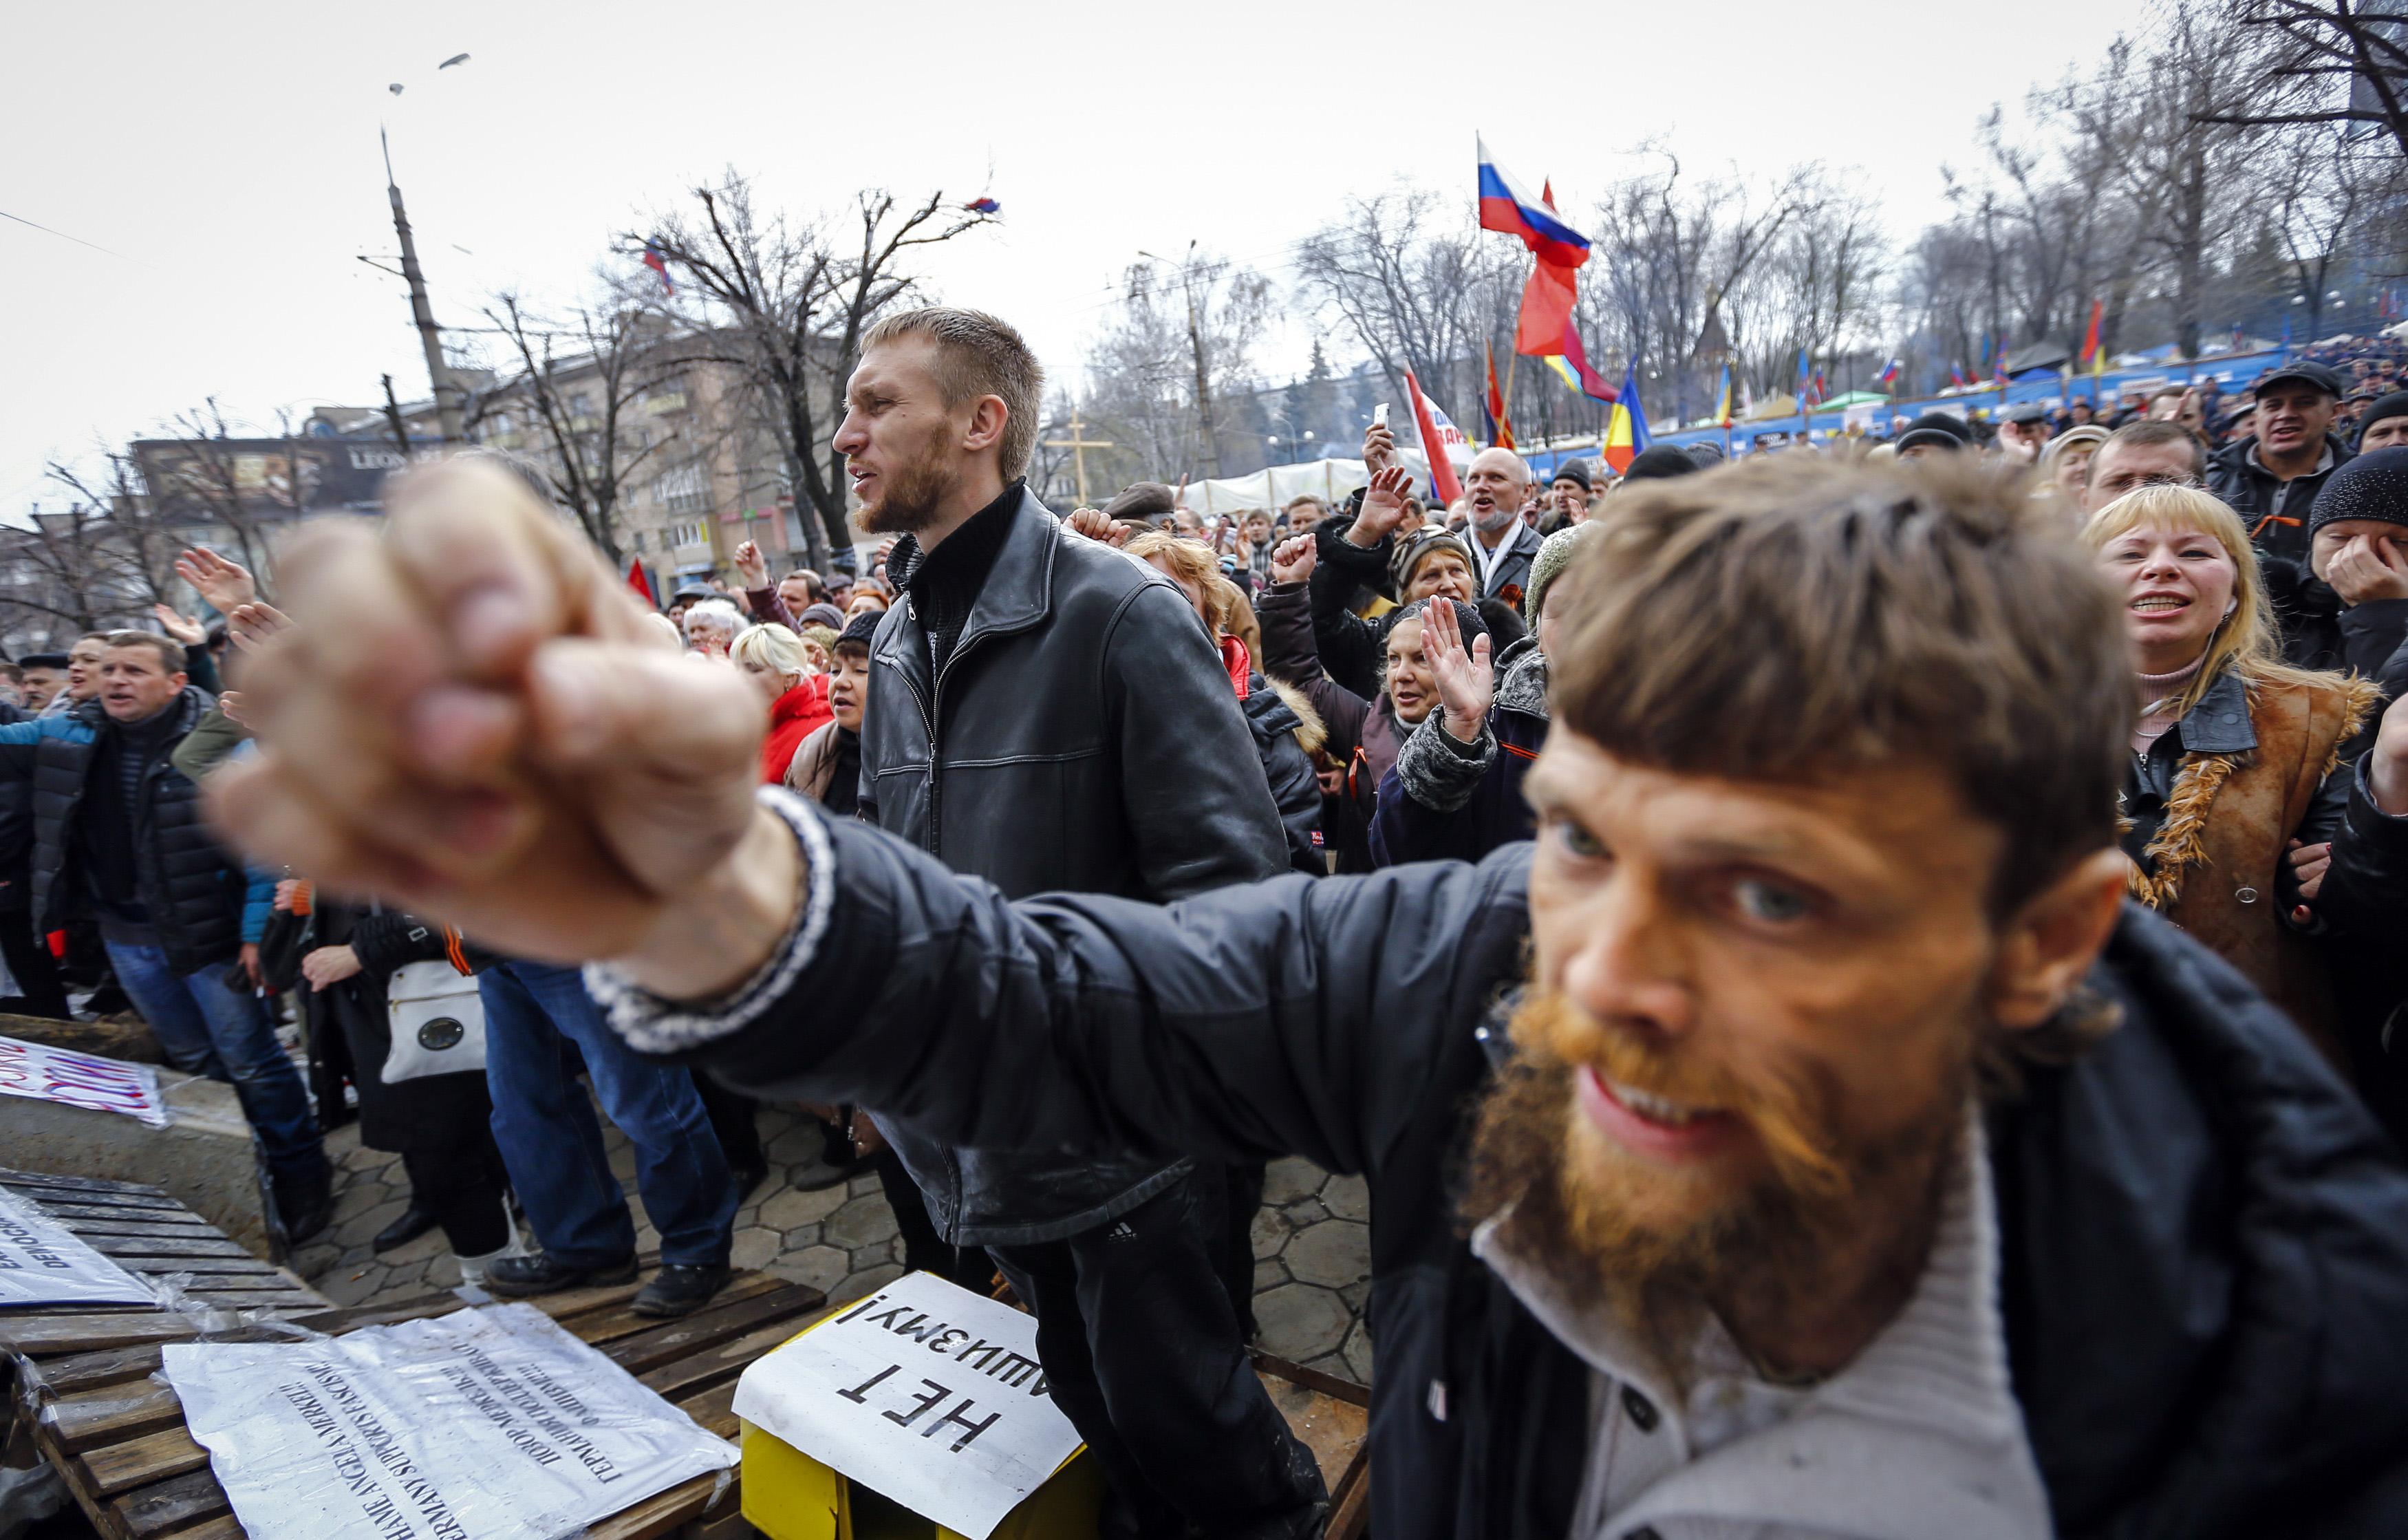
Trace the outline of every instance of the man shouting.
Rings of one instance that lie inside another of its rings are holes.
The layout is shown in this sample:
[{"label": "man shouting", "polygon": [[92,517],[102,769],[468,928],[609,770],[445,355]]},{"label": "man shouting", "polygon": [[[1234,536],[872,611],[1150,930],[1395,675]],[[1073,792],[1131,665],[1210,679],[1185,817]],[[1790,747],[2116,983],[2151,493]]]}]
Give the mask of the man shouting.
[{"label": "man shouting", "polygon": [[[609,958],[592,973],[627,1040],[766,1093],[865,1102],[929,1136],[969,1148],[1155,1149],[1242,1159],[1292,1152],[1369,1177],[1373,1217],[1373,1533],[1397,1536],[2393,1534],[2408,1521],[2408,1177],[2341,1084],[2234,972],[2165,924],[2122,904],[2114,799],[2133,711],[2120,615],[2054,518],[1974,466],[1856,468],[1793,456],[1631,493],[1579,560],[1552,684],[1552,735],[1527,777],[1540,835],[1469,864],[1409,865],[1354,880],[1284,877],[1168,905],[1069,894],[1013,902],[882,832],[750,785],[760,721],[741,682],[650,654],[612,573],[500,475],[453,465],[409,482],[385,540],[355,527],[319,534],[286,567],[301,603],[344,619],[318,648],[282,648],[254,674],[266,755],[218,782],[222,814],[251,848],[547,958]],[[2351,837],[2400,842],[2408,728],[2358,778]],[[677,741],[654,731],[664,698],[679,701]]]}]

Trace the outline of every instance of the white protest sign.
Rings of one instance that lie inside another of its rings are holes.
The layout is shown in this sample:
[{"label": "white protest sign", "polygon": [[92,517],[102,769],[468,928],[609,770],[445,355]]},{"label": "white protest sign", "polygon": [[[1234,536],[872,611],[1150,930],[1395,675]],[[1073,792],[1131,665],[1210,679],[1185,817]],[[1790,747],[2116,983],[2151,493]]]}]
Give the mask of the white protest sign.
[{"label": "white protest sign", "polygon": [[1080,1447],[1081,1437],[1052,1399],[1037,1358],[1034,1318],[928,1274],[913,1273],[825,1320],[752,1365],[740,1378],[733,1405],[738,1416],[844,1475],[972,1540],[982,1540]]},{"label": "white protest sign", "polygon": [[30,1202],[13,1193],[0,1190],[0,1307],[52,1304],[156,1303],[152,1291]]},{"label": "white protest sign", "polygon": [[0,1036],[0,1093],[134,1116],[152,1127],[165,1128],[168,1122],[154,1068]]},{"label": "white protest sign", "polygon": [[512,1304],[362,1330],[338,1338],[307,1343],[171,1345],[163,1350],[164,1368],[241,1525],[252,1540],[480,1540],[567,1535],[681,1482],[735,1464],[738,1452],[531,1305]]}]

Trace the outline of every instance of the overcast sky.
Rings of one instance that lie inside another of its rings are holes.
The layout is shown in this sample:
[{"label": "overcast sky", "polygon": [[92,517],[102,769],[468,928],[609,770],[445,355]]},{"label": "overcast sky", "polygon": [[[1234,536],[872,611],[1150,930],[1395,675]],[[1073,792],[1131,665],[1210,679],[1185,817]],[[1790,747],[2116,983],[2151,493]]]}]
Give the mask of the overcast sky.
[{"label": "overcast sky", "polygon": [[504,5],[431,0],[375,7],[131,4],[15,7],[0,59],[0,209],[117,253],[0,220],[0,276],[9,316],[0,386],[0,516],[22,517],[48,458],[140,435],[213,394],[236,422],[272,432],[278,408],[373,402],[384,370],[408,399],[427,389],[401,285],[354,259],[393,250],[376,130],[385,121],[439,320],[461,323],[496,287],[556,296],[575,290],[618,231],[732,164],[794,209],[838,207],[862,185],[1000,199],[1004,223],[944,253],[935,272],[944,297],[996,310],[1022,326],[1057,378],[1074,372],[1120,273],[1141,248],[1174,255],[1194,238],[1286,281],[1294,240],[1396,178],[1472,196],[1474,131],[1525,180],[1550,178],[1567,212],[1638,165],[1627,151],[1656,135],[1695,166],[1770,171],[1809,155],[1862,167],[1900,230],[1938,211],[1942,159],[1970,160],[1978,113],[2088,58],[2140,17],[2141,0],[2052,0],[1936,14],[1914,6],[1725,3],[1342,7],[1312,4],[737,5],[707,0]]}]

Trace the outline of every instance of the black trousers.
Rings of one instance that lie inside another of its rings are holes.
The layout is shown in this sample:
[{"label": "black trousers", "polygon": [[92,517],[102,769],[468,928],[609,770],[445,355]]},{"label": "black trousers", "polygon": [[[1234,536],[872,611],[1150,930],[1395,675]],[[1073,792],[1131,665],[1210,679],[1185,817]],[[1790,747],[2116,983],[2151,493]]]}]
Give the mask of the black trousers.
[{"label": "black trousers", "polygon": [[30,913],[0,914],[0,954],[17,983],[22,1015],[63,1021],[72,1017],[64,985],[56,963],[42,937],[36,933]]},{"label": "black trousers", "polygon": [[766,1159],[754,1115],[759,1103],[753,1099],[725,1086],[713,1075],[697,1070],[692,1077],[731,1173],[757,1173],[766,1169]]},{"label": "black trousers", "polygon": [[1118,1218],[1066,1241],[988,1249],[1037,1318],[1038,1351],[1054,1397],[1100,1462],[1108,1486],[1103,1534],[1158,1540],[1193,1533],[1215,1540],[1261,1540],[1316,1533],[1326,1506],[1326,1490],[1310,1450],[1295,1438],[1255,1375],[1216,1263],[1226,1231],[1225,1182],[1217,1171],[1206,1178],[1191,1176]]},{"label": "black trousers", "polygon": [[984,1248],[973,1246],[957,1247],[943,1242],[927,1212],[924,1199],[891,1148],[873,1156],[871,1163],[896,1218],[905,1247],[906,1271],[931,1273],[982,1295],[991,1294],[994,1264]]},{"label": "black trousers", "polygon": [[480,1130],[481,1137],[402,1152],[399,1159],[411,1184],[413,1203],[435,1219],[456,1255],[469,1257],[486,1256],[508,1244],[510,1232],[503,1201],[508,1177],[490,1130]]}]

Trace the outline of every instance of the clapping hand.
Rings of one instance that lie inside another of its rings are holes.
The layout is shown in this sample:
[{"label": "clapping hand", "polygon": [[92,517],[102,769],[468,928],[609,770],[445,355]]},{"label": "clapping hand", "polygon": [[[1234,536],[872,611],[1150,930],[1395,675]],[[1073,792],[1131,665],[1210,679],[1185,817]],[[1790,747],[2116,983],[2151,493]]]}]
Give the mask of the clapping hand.
[{"label": "clapping hand", "polygon": [[1435,597],[1423,610],[1425,650],[1438,684],[1445,731],[1460,742],[1472,743],[1482,739],[1494,694],[1490,640],[1484,633],[1474,638],[1467,650],[1453,601]]},{"label": "clapping hand", "polygon": [[237,648],[247,654],[260,651],[273,637],[294,627],[294,622],[280,611],[264,602],[252,602],[239,605],[226,613],[228,636]]},{"label": "clapping hand", "polygon": [[184,550],[175,561],[175,571],[221,614],[230,614],[235,608],[257,598],[257,584],[249,569],[212,551],[199,547]]}]

